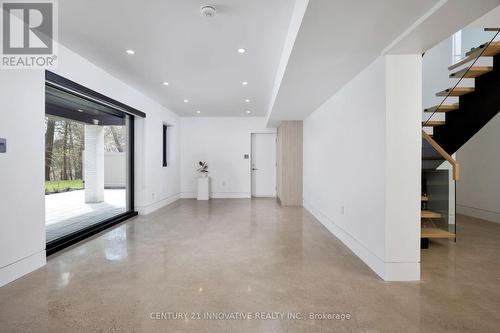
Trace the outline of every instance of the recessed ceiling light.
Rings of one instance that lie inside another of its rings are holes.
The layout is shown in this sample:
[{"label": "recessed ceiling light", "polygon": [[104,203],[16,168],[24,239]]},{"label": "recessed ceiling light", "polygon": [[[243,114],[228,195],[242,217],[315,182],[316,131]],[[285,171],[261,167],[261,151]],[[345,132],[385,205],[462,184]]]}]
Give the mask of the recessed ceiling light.
[{"label": "recessed ceiling light", "polygon": [[163,82],[163,85],[168,86],[169,84],[169,82],[165,82],[167,81]]},{"label": "recessed ceiling light", "polygon": [[135,51],[130,49],[126,50],[126,53],[130,55],[134,55],[135,53]]},{"label": "recessed ceiling light", "polygon": [[190,101],[188,99],[184,99],[184,103],[188,103]]},{"label": "recessed ceiling light", "polygon": [[237,51],[238,53],[242,54],[246,52],[246,49],[242,48],[238,48]]},{"label": "recessed ceiling light", "polygon": [[243,81],[242,84],[242,85],[246,85],[244,86],[248,85],[248,82],[247,81]]},{"label": "recessed ceiling light", "polygon": [[84,111],[80,109],[77,109],[77,111],[83,113]]},{"label": "recessed ceiling light", "polygon": [[245,101],[246,103],[250,103],[250,99],[246,99]]},{"label": "recessed ceiling light", "polygon": [[202,112],[198,110],[198,111],[195,112],[198,114],[200,114]]},{"label": "recessed ceiling light", "polygon": [[247,114],[250,114],[251,112],[252,111],[249,110],[245,111]]}]

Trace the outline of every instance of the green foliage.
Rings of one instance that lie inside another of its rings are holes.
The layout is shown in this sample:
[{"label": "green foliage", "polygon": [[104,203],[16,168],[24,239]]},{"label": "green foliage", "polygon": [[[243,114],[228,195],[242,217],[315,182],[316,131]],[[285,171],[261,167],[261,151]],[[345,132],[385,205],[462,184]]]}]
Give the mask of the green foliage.
[{"label": "green foliage", "polygon": [[[83,178],[83,161],[85,145],[85,124],[76,121],[50,115],[46,115],[46,133],[45,138],[46,142],[45,161],[45,180],[55,183],[63,183],[62,181],[79,179]],[[126,126],[104,126],[104,132],[105,152],[126,152],[127,144]],[[49,189],[47,193],[52,193],[56,191],[64,191],[63,185],[59,186],[55,186],[53,191]]]},{"label": "green foliage", "polygon": [[45,193],[47,194],[63,192],[66,192],[71,190],[82,189],[84,188],[83,180],[79,179],[74,180],[52,181],[46,181],[45,184]]}]

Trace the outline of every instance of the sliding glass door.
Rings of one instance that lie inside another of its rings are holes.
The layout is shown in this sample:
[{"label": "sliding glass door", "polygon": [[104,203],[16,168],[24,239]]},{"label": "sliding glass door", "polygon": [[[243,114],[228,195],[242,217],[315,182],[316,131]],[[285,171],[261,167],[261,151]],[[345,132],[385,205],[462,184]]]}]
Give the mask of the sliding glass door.
[{"label": "sliding glass door", "polygon": [[81,239],[83,235],[97,232],[107,223],[127,214],[133,212],[133,115],[122,112],[112,107],[55,87],[46,85],[46,98],[45,137],[46,141],[45,156],[45,188],[47,248],[60,248]]}]

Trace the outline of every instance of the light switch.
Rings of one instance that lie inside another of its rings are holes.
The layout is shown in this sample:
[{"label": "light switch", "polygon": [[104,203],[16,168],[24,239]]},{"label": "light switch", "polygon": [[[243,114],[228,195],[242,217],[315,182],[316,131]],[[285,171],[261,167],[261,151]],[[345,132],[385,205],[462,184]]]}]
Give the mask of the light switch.
[{"label": "light switch", "polygon": [[0,153],[6,153],[7,145],[6,139],[4,138],[0,138]]}]

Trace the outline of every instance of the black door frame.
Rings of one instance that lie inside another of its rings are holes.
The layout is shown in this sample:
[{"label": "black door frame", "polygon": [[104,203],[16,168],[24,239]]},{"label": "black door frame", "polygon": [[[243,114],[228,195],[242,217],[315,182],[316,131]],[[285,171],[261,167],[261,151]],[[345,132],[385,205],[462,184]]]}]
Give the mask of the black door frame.
[{"label": "black door frame", "polygon": [[134,127],[135,117],[140,117],[145,118],[146,114],[140,111],[85,87],[77,83],[67,79],[52,72],[45,71],[46,85],[59,89],[77,96],[112,108],[119,112],[129,116],[128,137],[129,156],[128,185],[128,190],[129,208],[127,212],[118,215],[61,237],[46,243],[46,255],[49,256],[61,250],[122,222],[130,218],[138,215],[134,205],[134,134],[135,132]]}]

